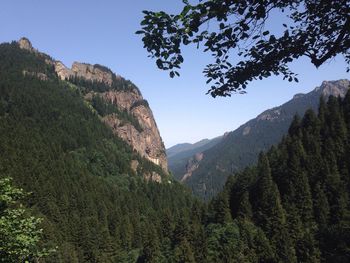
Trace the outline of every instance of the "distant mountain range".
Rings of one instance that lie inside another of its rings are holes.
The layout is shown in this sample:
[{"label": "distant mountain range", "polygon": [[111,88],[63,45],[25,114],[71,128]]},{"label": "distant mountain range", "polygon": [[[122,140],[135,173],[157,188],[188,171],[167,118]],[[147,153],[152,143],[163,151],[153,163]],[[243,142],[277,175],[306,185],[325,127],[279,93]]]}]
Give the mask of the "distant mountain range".
[{"label": "distant mountain range", "polygon": [[218,137],[212,140],[203,140],[194,144],[182,144],[173,146],[167,150],[169,167],[175,178],[181,181],[190,187],[194,194],[204,199],[208,199],[212,197],[221,190],[228,176],[256,162],[259,153],[266,150],[273,145],[279,142],[283,136],[287,133],[289,126],[295,114],[303,115],[307,109],[317,110],[321,96],[327,97],[331,95],[344,97],[348,89],[350,84],[349,80],[340,80],[336,81],[324,81],[321,86],[306,94],[296,94],[291,100],[280,106],[265,111],[253,119],[244,124],[237,129],[221,137]]},{"label": "distant mountain range", "polygon": [[224,136],[220,136],[213,139],[204,139],[196,143],[192,144],[188,143],[178,144],[166,150],[167,155],[169,163],[169,168],[173,174],[173,175],[177,180],[181,180],[186,172],[186,166],[189,159],[197,153],[200,153],[207,150],[211,148],[219,142],[220,142],[223,137]]}]

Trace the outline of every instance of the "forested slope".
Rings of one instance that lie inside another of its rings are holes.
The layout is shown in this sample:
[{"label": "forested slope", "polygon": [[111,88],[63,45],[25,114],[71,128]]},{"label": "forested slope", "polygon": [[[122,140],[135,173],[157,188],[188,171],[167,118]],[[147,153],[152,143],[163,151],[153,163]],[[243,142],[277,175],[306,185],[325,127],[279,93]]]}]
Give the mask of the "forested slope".
[{"label": "forested slope", "polygon": [[209,149],[203,152],[203,158],[200,162],[198,167],[184,183],[192,189],[194,194],[204,199],[209,199],[214,196],[221,190],[229,175],[242,171],[247,166],[256,164],[258,158],[259,152],[268,150],[273,145],[277,144],[287,132],[295,114],[303,115],[310,108],[316,111],[319,105],[319,100],[321,96],[326,99],[331,95],[344,97],[350,85],[349,80],[338,80],[336,81],[325,81],[318,87],[306,94],[297,94],[289,101],[280,106],[265,111],[235,130],[229,133],[218,143]]},{"label": "forested slope", "polygon": [[[190,195],[189,191],[162,172],[161,168],[137,154],[129,145],[114,135],[110,127],[102,121],[98,111],[82,97],[80,86],[60,80],[51,66],[44,61],[47,57],[20,49],[17,43],[0,45],[0,178],[12,177],[15,185],[31,193],[23,203],[31,214],[43,218],[42,226],[44,237],[40,245],[50,248],[56,248],[55,252],[41,262],[208,262],[348,262],[350,258],[350,216],[349,212],[350,170],[350,92],[344,100],[331,97],[327,102],[321,101],[318,115],[309,110],[302,119],[295,118],[288,133],[279,145],[260,155],[258,165],[229,178],[224,189],[207,207]],[[154,172],[162,174],[162,183],[147,181],[143,175]],[[131,164],[134,159],[139,162],[138,170],[133,169]]]},{"label": "forested slope", "polygon": [[[252,228],[258,236],[261,247],[248,246],[248,254],[252,257],[247,262],[350,262],[350,216],[349,203],[350,181],[350,93],[342,100],[331,96],[327,104],[321,100],[318,116],[310,109],[302,119],[295,117],[288,134],[277,147],[273,147],[265,154],[260,154],[258,163],[256,167],[249,168],[234,177],[230,177],[226,184],[225,189],[211,204],[212,210],[221,217],[222,225],[229,229],[234,224],[241,229]],[[252,236],[245,236],[249,244]]]},{"label": "forested slope", "polygon": [[[35,54],[19,48],[18,43],[0,45],[0,177],[13,177],[15,183],[31,194],[25,203],[34,214],[44,218],[44,244],[52,248],[58,246],[57,251],[48,262],[134,262],[141,254],[149,257],[146,244],[154,246],[158,256],[163,258],[166,250],[171,256],[174,244],[167,241],[168,232],[163,233],[165,227],[173,231],[178,220],[189,224],[191,211],[196,201],[191,197],[188,191],[163,173],[162,169],[137,154],[124,142],[113,134],[110,128],[104,124],[96,110],[83,99],[79,87],[58,79],[52,66],[45,62],[46,57],[40,54]],[[162,184],[144,181],[144,175],[153,172],[161,174],[164,179]],[[130,164],[132,160],[137,160],[139,164],[137,171],[133,170]],[[151,238],[152,244],[147,243]]]}]

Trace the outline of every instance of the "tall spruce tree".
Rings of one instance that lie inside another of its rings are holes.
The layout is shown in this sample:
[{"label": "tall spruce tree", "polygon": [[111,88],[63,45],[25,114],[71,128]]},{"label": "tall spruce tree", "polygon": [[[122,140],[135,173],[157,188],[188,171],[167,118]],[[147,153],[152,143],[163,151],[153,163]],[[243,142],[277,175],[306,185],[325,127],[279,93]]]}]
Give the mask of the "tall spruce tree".
[{"label": "tall spruce tree", "polygon": [[282,206],[279,192],[277,186],[273,180],[271,175],[271,171],[268,158],[264,153],[259,156],[258,167],[258,178],[256,193],[256,199],[255,216],[257,225],[261,227],[271,241],[272,246],[275,250],[276,256],[275,261],[291,262],[296,262],[295,251],[291,245],[291,241],[286,230],[286,216],[284,208]]}]

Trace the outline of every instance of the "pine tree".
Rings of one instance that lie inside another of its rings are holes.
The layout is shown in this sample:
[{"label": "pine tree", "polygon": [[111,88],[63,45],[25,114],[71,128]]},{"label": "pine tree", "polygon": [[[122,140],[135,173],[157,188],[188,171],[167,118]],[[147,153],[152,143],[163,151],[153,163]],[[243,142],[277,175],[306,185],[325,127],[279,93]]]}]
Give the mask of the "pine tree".
[{"label": "pine tree", "polygon": [[156,231],[152,225],[148,225],[150,226],[147,226],[147,232],[145,240],[143,247],[141,259],[140,257],[139,262],[148,263],[155,263],[159,262],[161,257],[160,248],[158,237]]},{"label": "pine tree", "polygon": [[256,194],[255,198],[257,202],[255,212],[255,216],[258,224],[267,232],[269,237],[273,237],[276,230],[276,226],[282,226],[285,222],[285,213],[281,204],[279,193],[276,185],[273,181],[271,176],[271,172],[268,159],[265,154],[261,154],[259,158],[258,167],[258,174],[259,178],[257,184]]},{"label": "pine tree", "polygon": [[323,229],[327,227],[329,219],[330,211],[330,209],[327,197],[324,188],[321,184],[322,183],[318,182],[314,190],[315,194],[314,201],[314,211],[315,219],[317,222],[320,229]]},{"label": "pine tree", "polygon": [[349,201],[347,190],[346,192],[346,187],[339,174],[336,163],[335,156],[330,152],[327,159],[328,159],[330,163],[328,167],[326,177],[325,176],[326,191],[330,208],[330,224],[338,224],[346,218],[348,206],[348,199]]},{"label": "pine tree", "polygon": [[241,244],[240,247],[241,249],[240,254],[244,256],[240,258],[241,262],[244,260],[244,262],[273,262],[274,256],[274,252],[271,247],[270,243],[265,234],[260,228],[255,225],[249,220],[246,218],[240,218],[236,221],[240,231],[240,240]]},{"label": "pine tree", "polygon": [[229,222],[232,221],[228,198],[228,194],[224,191],[223,191],[215,198],[211,204],[211,218],[212,222],[220,224],[224,224]]},{"label": "pine tree", "polygon": [[291,124],[288,130],[288,134],[292,137],[300,137],[301,135],[301,120],[299,116],[299,115],[296,114],[293,119]]},{"label": "pine tree", "polygon": [[[346,135],[347,131],[342,112],[340,109],[340,103],[338,99],[330,95],[328,102],[328,109],[326,117],[326,123],[329,128],[329,139],[333,139],[331,144],[333,152],[334,153],[339,167],[346,165],[342,161],[342,157],[344,156],[346,145],[347,147]],[[330,147],[330,145],[327,146]]]},{"label": "pine tree", "polygon": [[252,209],[249,198],[249,192],[247,191],[245,191],[242,196],[239,205],[237,215],[239,217],[245,218],[249,220],[252,219],[253,214]]},{"label": "pine tree", "polygon": [[350,92],[348,92],[345,97],[343,101],[343,110],[344,120],[346,124],[347,130],[347,145],[345,154],[344,158],[344,162],[347,169],[343,169],[343,179],[344,177],[346,184],[347,182],[347,192],[350,193]]},{"label": "pine tree", "polygon": [[289,184],[289,191],[287,192],[286,199],[287,203],[291,204],[295,204],[296,207],[303,223],[306,223],[312,221],[312,205],[312,197],[309,183],[308,178],[306,174],[303,170],[302,164],[305,160],[305,156],[302,144],[299,140],[293,140],[295,141],[288,145],[289,156],[288,161],[287,179]]},{"label": "pine tree", "polygon": [[305,151],[305,167],[311,188],[321,179],[321,170],[320,163],[322,163],[322,154],[321,156],[322,151],[320,135],[321,128],[321,124],[316,114],[312,110],[308,110],[305,114],[302,120],[302,144]]},{"label": "pine tree", "polygon": [[258,167],[258,179],[255,199],[256,199],[255,217],[257,225],[261,227],[271,241],[272,246],[276,251],[276,260],[279,260],[283,262],[296,262],[295,251],[291,245],[291,241],[286,230],[286,221],[285,212],[282,206],[278,189],[271,176],[271,172],[268,158],[262,153],[259,158]]},{"label": "pine tree", "polygon": [[190,245],[186,238],[177,245],[176,246],[174,252],[174,256],[175,262],[182,263],[196,263],[195,258]]}]

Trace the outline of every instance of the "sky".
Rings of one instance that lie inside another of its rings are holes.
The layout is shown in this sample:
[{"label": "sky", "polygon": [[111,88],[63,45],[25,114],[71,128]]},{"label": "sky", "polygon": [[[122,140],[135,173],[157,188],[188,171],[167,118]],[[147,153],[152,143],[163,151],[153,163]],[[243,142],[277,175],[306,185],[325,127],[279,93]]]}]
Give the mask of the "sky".
[{"label": "sky", "polygon": [[[188,142],[193,143],[205,138],[213,138],[235,129],[267,109],[280,105],[289,100],[297,93],[306,93],[321,85],[322,81],[350,78],[349,73],[346,73],[346,65],[342,57],[338,57],[316,69],[304,58],[291,65],[292,70],[299,74],[299,83],[290,83],[278,77],[272,77],[265,80],[252,82],[248,87],[247,94],[215,99],[205,94],[209,88],[202,73],[203,68],[211,61],[211,57],[194,48],[185,48],[184,53],[185,62],[180,72],[181,78],[170,79],[167,72],[159,70],[144,48],[140,36],[134,34],[139,29],[142,18],[142,10],[163,11],[174,13],[182,9],[182,0],[130,0],[126,1],[114,0],[62,0],[58,1],[42,0],[0,0],[0,42],[10,42],[25,36],[31,41],[34,47],[70,67],[74,61],[105,65],[113,71],[136,84],[151,107],[162,137],[167,148],[178,143]],[[270,21],[273,30],[277,23],[281,24],[281,17],[277,14]]]}]

